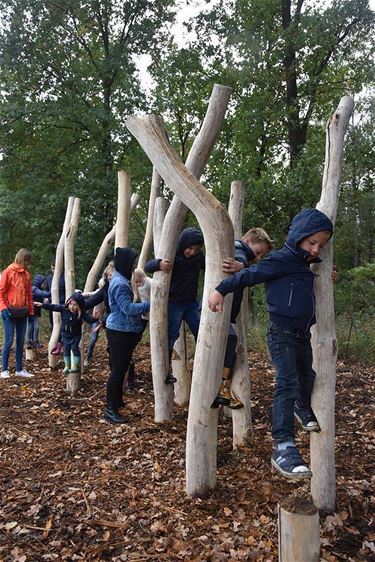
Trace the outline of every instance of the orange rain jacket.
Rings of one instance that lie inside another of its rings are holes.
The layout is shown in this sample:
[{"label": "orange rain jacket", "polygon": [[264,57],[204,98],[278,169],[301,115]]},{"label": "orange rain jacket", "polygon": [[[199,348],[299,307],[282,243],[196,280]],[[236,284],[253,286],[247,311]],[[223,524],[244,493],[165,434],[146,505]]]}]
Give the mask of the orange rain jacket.
[{"label": "orange rain jacket", "polygon": [[34,312],[30,274],[24,267],[16,263],[12,263],[1,273],[0,288],[0,312],[11,306],[16,307],[29,307],[29,316],[33,316]]}]

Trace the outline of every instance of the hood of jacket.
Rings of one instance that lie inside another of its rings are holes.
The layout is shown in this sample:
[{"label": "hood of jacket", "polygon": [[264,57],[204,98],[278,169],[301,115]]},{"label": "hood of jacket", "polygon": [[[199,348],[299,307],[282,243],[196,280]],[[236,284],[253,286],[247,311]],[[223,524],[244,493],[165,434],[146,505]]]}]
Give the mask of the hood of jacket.
[{"label": "hood of jacket", "polygon": [[46,276],[45,276],[42,274],[39,273],[35,275],[32,281],[32,285],[40,289],[42,288],[42,284],[46,281]]},{"label": "hood of jacket", "polygon": [[[330,231],[330,238],[333,233],[333,225],[330,219],[323,213],[317,209],[313,208],[309,208],[301,210],[293,219],[288,234],[287,239],[285,244],[289,249],[305,258],[309,256],[309,254],[298,246],[298,245],[303,239],[321,231]],[[318,257],[311,261],[316,262],[321,262],[320,258]]]},{"label": "hood of jacket", "polygon": [[85,300],[81,291],[75,291],[66,301],[66,305],[68,305],[71,300],[72,300],[76,301],[81,310],[84,311],[86,307],[85,304]]},{"label": "hood of jacket", "polygon": [[117,272],[118,272],[130,281],[132,276],[133,268],[134,263],[138,256],[137,252],[127,247],[121,248],[117,247],[115,251],[114,262],[115,268]]},{"label": "hood of jacket", "polygon": [[183,251],[187,248],[191,247],[193,245],[197,245],[202,246],[204,243],[204,239],[202,233],[198,228],[190,227],[183,230],[180,235],[177,248],[177,255],[183,255]]}]

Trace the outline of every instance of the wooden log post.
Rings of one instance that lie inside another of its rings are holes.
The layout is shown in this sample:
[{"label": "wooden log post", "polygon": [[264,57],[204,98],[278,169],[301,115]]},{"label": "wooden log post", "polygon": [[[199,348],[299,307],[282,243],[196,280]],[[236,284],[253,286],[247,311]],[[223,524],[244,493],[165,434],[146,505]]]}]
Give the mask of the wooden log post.
[{"label": "wooden log post", "polygon": [[[59,304],[59,284],[60,278],[63,272],[65,236],[69,226],[71,218],[75,197],[69,197],[63,226],[62,231],[56,250],[54,272],[51,287],[51,302],[54,304]],[[48,346],[48,360],[50,368],[56,368],[57,361],[57,357],[51,354],[51,352],[57,344],[60,333],[61,325],[61,315],[57,312],[53,312],[53,327]]]},{"label": "wooden log post", "polygon": [[[313,270],[320,271],[315,281],[316,311],[317,324],[312,330],[312,340],[316,377],[312,399],[312,406],[320,425],[321,429],[320,433],[312,432],[310,440],[311,454],[311,467],[313,475],[311,483],[312,497],[318,508],[334,512],[336,492],[335,471],[335,399],[337,344],[335,324],[333,290],[331,277],[333,248],[332,250],[332,239],[322,250],[322,264],[312,266]],[[321,196],[317,208],[328,216],[335,225],[338,205],[341,165],[345,134],[353,109],[354,104],[352,98],[345,96],[340,101],[339,105],[326,125],[326,146],[325,163]]]},{"label": "wooden log post", "polygon": [[[167,310],[170,281],[170,276],[160,271],[154,273],[151,297],[152,305],[150,313],[150,337],[153,381],[155,404],[155,421],[160,422],[170,419],[173,411],[173,389],[171,385],[166,385],[164,381],[168,370],[167,325]],[[193,173],[195,177],[199,178],[208,160],[221,127],[232,90],[225,86],[215,85],[213,89],[205,117],[200,130],[189,153],[185,166]],[[174,261],[179,236],[188,210],[179,197],[175,195],[165,217],[159,246],[158,257]],[[161,171],[157,165],[158,171],[163,178]]]},{"label": "wooden log post", "polygon": [[178,379],[174,386],[174,402],[181,406],[188,404],[189,400],[191,384],[191,372],[188,366],[189,359],[188,348],[188,336],[185,322],[182,322],[179,337],[174,346],[174,349],[172,357],[172,365],[173,375]]},{"label": "wooden log post", "polygon": [[[69,226],[66,233],[65,240],[64,254],[65,260],[65,279],[66,295],[68,299],[74,292],[76,288],[75,285],[75,271],[74,254],[75,244],[80,216],[81,205],[79,198],[75,198]],[[81,383],[81,373],[79,371],[74,373],[68,373],[66,381],[66,389],[69,393],[74,394],[79,390]]]},{"label": "wooden log post", "polygon": [[131,177],[126,171],[118,171],[118,196],[117,219],[116,224],[115,247],[125,247],[128,243],[128,236],[130,216],[131,192]]},{"label": "wooden log post", "polygon": [[148,213],[145,236],[140,254],[138,261],[138,268],[144,269],[145,264],[149,257],[151,253],[153,240],[153,222],[155,203],[156,199],[160,197],[160,193],[161,179],[155,167],[153,167],[152,181],[151,184]]},{"label": "wooden log post", "polygon": [[153,219],[153,238],[154,254],[156,257],[159,253],[160,242],[164,220],[168,210],[169,202],[165,198],[161,197],[157,197],[155,201],[155,205]]},{"label": "wooden log post", "polygon": [[170,145],[161,119],[153,116],[129,117],[126,122],[127,127],[136,138],[165,181],[184,203],[196,215],[204,235],[206,251],[206,270],[201,319],[194,365],[187,431],[186,482],[188,496],[206,497],[216,484],[217,410],[210,408],[217,393],[227,338],[232,295],[225,299],[223,315],[216,315],[208,309],[208,296],[223,277],[221,264],[224,257],[233,256],[234,240],[233,227],[227,212],[214,196],[203,187],[196,178],[182,163]]},{"label": "wooden log post", "polygon": [[289,498],[278,503],[278,518],[279,562],[319,562],[320,558],[320,541],[319,518],[318,510],[311,500],[300,498]]},{"label": "wooden log post", "polygon": [[[233,449],[245,446],[253,439],[251,412],[249,364],[247,350],[248,316],[248,291],[246,287],[243,294],[243,298],[240,312],[234,325],[238,339],[237,346],[237,357],[233,372],[232,387],[234,393],[245,406],[237,410],[231,410],[232,415],[233,433]],[[233,224],[236,239],[242,238],[242,228],[245,191],[245,184],[240,181],[233,181],[231,185],[231,190],[228,211]]]}]

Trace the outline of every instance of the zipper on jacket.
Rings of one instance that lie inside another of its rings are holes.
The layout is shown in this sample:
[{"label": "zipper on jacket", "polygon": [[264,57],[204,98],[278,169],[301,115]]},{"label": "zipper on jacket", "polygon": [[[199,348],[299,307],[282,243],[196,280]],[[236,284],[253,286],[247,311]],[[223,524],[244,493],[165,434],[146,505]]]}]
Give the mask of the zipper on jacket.
[{"label": "zipper on jacket", "polygon": [[289,300],[288,303],[288,307],[291,307],[292,300],[293,296],[294,288],[294,282],[290,284],[291,289],[290,290]]}]

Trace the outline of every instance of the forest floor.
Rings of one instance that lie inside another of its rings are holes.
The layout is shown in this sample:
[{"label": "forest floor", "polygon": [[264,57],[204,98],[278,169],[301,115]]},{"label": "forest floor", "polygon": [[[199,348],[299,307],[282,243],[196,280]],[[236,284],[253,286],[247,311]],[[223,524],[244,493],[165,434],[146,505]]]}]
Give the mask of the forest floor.
[{"label": "forest floor", "polygon": [[[82,389],[72,398],[65,392],[65,378],[60,371],[50,372],[45,351],[28,368],[36,376],[29,380],[14,378],[0,381],[0,562],[79,561],[152,562],[157,561],[214,562],[243,560],[277,562],[277,502],[290,496],[309,494],[309,484],[288,481],[270,471],[271,442],[269,416],[273,387],[273,371],[265,355],[250,353],[253,398],[252,403],[254,443],[243,450],[232,451],[231,442],[231,422],[220,413],[219,427],[217,488],[207,500],[187,498],[185,494],[184,467],[187,409],[176,407],[172,421],[157,425],[154,420],[149,346],[141,344],[136,351],[137,389],[125,395],[128,425],[112,426],[102,419],[106,380],[108,372],[103,336],[96,351],[96,361],[85,371]],[[337,465],[337,505],[335,513],[321,515],[322,559],[330,562],[375,560],[374,497],[374,453],[375,449],[374,408],[375,369],[359,365],[348,365],[340,362],[338,366],[336,459]],[[298,431],[298,442],[302,452],[308,459],[309,435]]]}]

